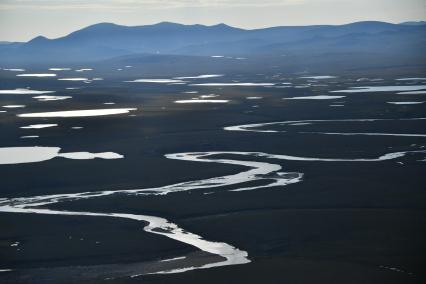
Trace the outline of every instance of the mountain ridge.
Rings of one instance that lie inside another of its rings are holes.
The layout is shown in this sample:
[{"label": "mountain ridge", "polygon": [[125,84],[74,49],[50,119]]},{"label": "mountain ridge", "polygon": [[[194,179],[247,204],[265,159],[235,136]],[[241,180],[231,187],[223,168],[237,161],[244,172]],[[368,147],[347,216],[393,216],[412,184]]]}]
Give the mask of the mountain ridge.
[{"label": "mountain ridge", "polygon": [[135,54],[161,54],[209,56],[213,55],[244,56],[256,56],[260,54],[274,54],[287,53],[294,54],[313,53],[317,54],[328,53],[369,52],[376,53],[394,51],[401,52],[404,48],[410,52],[418,53],[421,49],[426,48],[426,25],[395,24],[377,21],[364,21],[340,25],[281,26],[247,30],[234,27],[222,23],[208,26],[197,24],[187,25],[169,22],[161,22],[153,25],[131,26],[125,26],[112,23],[98,23],[81,29],[59,38],[49,39],[43,36],[38,36],[27,42],[11,45],[0,45],[0,62],[76,62],[105,60],[114,57]]}]

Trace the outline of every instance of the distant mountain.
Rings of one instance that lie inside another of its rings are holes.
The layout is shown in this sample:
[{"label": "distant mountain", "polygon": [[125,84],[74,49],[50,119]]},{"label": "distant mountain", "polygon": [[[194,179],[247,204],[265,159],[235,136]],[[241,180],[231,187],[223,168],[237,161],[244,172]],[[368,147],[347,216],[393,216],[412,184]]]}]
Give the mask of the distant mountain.
[{"label": "distant mountain", "polygon": [[5,46],[17,46],[22,44],[24,43],[18,42],[2,41],[0,41],[0,45]]},{"label": "distant mountain", "polygon": [[406,25],[417,26],[426,25],[426,21],[407,21],[409,22],[404,22],[400,24],[402,25]]},{"label": "distant mountain", "polygon": [[397,24],[369,21],[336,26],[330,25],[274,27],[269,28],[250,30],[236,28],[223,24],[210,26],[198,25],[185,25],[166,22],[152,25],[130,27],[107,23],[101,23],[87,27],[60,38],[50,39],[41,36],[37,37],[26,43],[0,45],[0,63],[77,62],[83,62],[103,60],[125,55],[140,54],[185,55],[210,56],[214,55],[233,56],[243,56],[285,55],[296,56],[311,54],[359,54],[365,53],[379,55],[383,54],[397,56],[401,53],[408,53],[421,56],[426,47],[426,25]]}]

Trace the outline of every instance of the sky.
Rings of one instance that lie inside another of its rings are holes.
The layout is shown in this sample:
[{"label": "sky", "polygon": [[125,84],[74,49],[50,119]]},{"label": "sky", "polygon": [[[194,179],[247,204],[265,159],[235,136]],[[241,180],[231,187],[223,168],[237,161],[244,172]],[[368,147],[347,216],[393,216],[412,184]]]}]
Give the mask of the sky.
[{"label": "sky", "polygon": [[129,26],[152,24],[164,21],[175,22],[185,24],[201,24],[210,25],[222,23],[237,27],[249,29],[274,26],[285,26],[321,24],[342,24],[359,21],[374,20],[396,23],[408,21],[426,20],[426,0],[261,0],[257,1],[249,0],[110,0],[0,0],[0,41],[27,41],[37,36],[42,35],[51,38],[56,38],[90,25],[102,22],[110,22]]}]

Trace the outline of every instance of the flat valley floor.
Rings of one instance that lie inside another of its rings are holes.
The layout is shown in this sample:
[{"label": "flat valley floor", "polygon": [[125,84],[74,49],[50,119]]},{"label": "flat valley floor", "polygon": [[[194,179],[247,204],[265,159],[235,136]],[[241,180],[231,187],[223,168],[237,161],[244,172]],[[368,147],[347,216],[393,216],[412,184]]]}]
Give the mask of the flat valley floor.
[{"label": "flat valley floor", "polygon": [[[122,66],[118,70],[114,67],[78,66],[89,70],[76,73],[73,66],[70,70],[49,71],[47,67],[22,71],[0,70],[0,283],[364,283],[421,283],[424,278],[426,197],[426,80],[423,70],[403,72],[385,70],[324,74],[295,74],[282,72],[211,74],[139,75],[138,67]],[[15,76],[19,74],[39,74],[54,73],[55,77]],[[86,112],[56,112],[90,110]]]}]

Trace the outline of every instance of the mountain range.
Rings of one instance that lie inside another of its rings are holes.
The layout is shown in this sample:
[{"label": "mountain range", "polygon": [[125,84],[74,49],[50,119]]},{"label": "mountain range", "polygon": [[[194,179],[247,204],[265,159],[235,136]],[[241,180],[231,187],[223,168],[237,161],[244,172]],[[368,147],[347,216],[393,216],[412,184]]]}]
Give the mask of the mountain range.
[{"label": "mountain range", "polygon": [[199,25],[185,25],[167,22],[142,26],[125,26],[108,23],[101,23],[89,26],[60,38],[52,39],[40,36],[24,43],[15,43],[1,42],[0,47],[0,64],[44,63],[65,62],[69,63],[102,61],[124,56],[132,56],[137,57],[151,55],[198,56],[227,56],[250,57],[275,56],[295,57],[312,56],[336,56],[341,58],[347,56],[387,57],[387,59],[397,57],[401,60],[413,63],[423,64],[425,60],[426,40],[426,26],[423,22],[394,24],[374,21],[369,21],[340,25],[286,26],[249,30],[232,27],[225,24],[220,24],[211,26]]}]

